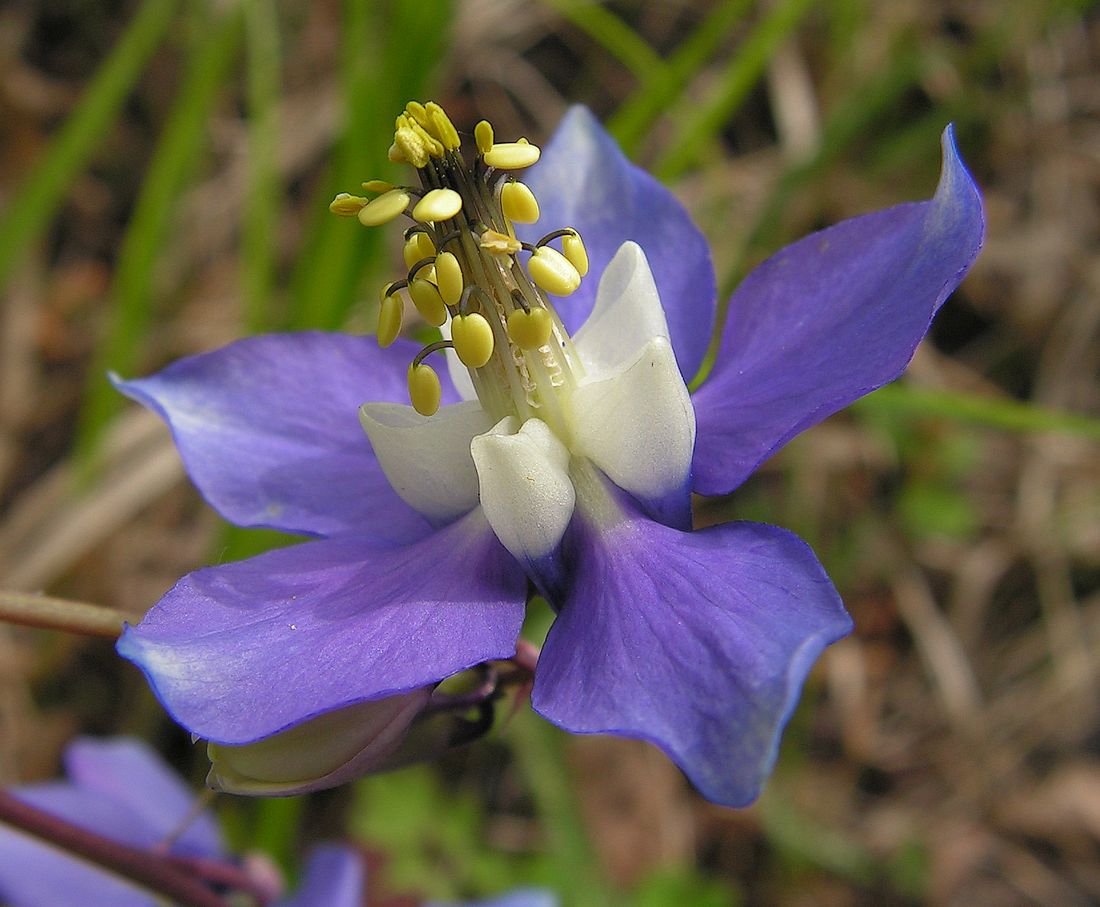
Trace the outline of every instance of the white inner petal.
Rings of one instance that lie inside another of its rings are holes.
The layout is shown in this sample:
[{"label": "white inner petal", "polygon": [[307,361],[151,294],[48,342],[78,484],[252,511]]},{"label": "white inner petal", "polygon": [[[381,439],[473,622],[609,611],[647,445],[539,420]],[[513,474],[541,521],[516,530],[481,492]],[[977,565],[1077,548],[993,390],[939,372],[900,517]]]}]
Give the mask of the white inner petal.
[{"label": "white inner petal", "polygon": [[632,361],[616,373],[598,380],[584,383],[575,390],[572,401],[573,453],[589,458],[618,486],[663,513],[666,496],[682,493],[690,470],[695,434],[695,413],[669,341],[659,337],[646,344]]},{"label": "white inner petal", "polygon": [[670,339],[664,312],[645,254],[635,242],[626,242],[618,250],[601,277],[592,313],[574,337],[574,343],[591,376],[619,367],[634,359],[642,347],[655,338]]},{"label": "white inner petal", "polygon": [[471,448],[480,484],[481,505],[489,522],[501,543],[519,560],[536,560],[550,554],[558,545],[570,521],[575,503],[575,491],[567,472],[570,456],[566,448],[545,423],[537,419],[528,419],[516,433],[514,417],[503,420],[490,432],[474,439]]},{"label": "white inner petal", "polygon": [[470,452],[471,439],[491,428],[491,420],[475,400],[443,407],[432,417],[421,416],[410,406],[392,403],[370,403],[362,405],[359,411],[360,421],[373,447],[376,457],[392,487],[410,506],[433,520],[446,521],[465,514],[478,504],[478,478]]}]

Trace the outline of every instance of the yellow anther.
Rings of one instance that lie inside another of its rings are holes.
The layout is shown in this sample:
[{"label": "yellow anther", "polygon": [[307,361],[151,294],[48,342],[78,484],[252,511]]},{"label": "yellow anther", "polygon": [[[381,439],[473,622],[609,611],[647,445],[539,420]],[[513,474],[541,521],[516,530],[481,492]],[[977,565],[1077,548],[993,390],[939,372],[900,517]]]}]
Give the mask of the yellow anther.
[{"label": "yellow anther", "polygon": [[479,239],[479,244],[481,248],[493,254],[516,254],[522,247],[521,243],[515,238],[492,230],[484,230]]},{"label": "yellow anther", "polygon": [[395,294],[386,296],[383,300],[380,308],[376,333],[379,346],[385,348],[392,344],[398,335],[402,326],[404,303],[399,295]]},{"label": "yellow anther", "polygon": [[387,159],[392,162],[401,164],[408,163],[408,161],[400,150],[395,141],[395,142],[391,144],[387,152]]},{"label": "yellow anther", "polygon": [[486,120],[482,120],[475,126],[474,131],[475,139],[479,153],[484,155],[492,149],[494,141],[494,130],[490,123]]},{"label": "yellow anther", "polygon": [[393,189],[373,199],[358,211],[358,220],[365,226],[377,226],[390,222],[402,214],[406,209],[410,201],[410,196],[405,192],[399,189]]},{"label": "yellow anther", "polygon": [[521,182],[509,181],[502,186],[500,199],[503,212],[506,217],[513,222],[528,224],[534,223],[539,219],[540,213],[538,202],[533,193],[527,185]]},{"label": "yellow anther", "polygon": [[581,278],[577,269],[565,256],[548,246],[542,246],[532,255],[527,264],[528,273],[537,285],[548,292],[560,296],[569,296],[580,286]]},{"label": "yellow anther", "polygon": [[455,255],[447,251],[437,254],[435,262],[436,282],[441,297],[447,305],[454,306],[459,303],[464,287],[464,281],[460,265]]},{"label": "yellow anther", "polygon": [[[424,233],[417,232],[409,235],[405,241],[402,252],[406,268],[411,269],[414,264],[434,254],[434,245]],[[431,251],[425,251],[426,247]]]},{"label": "yellow anther", "polygon": [[417,169],[421,169],[427,165],[430,156],[428,147],[419,133],[409,126],[401,126],[395,131],[394,145],[402,160],[406,161]]},{"label": "yellow anther", "polygon": [[470,368],[480,368],[488,362],[492,355],[494,347],[494,338],[492,329],[487,320],[479,312],[466,315],[458,315],[452,320],[451,337],[455,351],[463,364]]},{"label": "yellow anther", "polygon": [[330,212],[342,216],[356,216],[364,206],[368,204],[369,200],[365,198],[350,195],[349,193],[338,193],[328,207]]},{"label": "yellow anther", "polygon": [[550,338],[552,327],[552,321],[548,311],[542,308],[533,308],[528,311],[521,309],[515,309],[508,315],[507,326],[508,334],[512,341],[522,349],[529,350],[538,348],[546,344]]},{"label": "yellow anther", "polygon": [[446,321],[447,315],[447,309],[436,286],[426,279],[417,276],[408,287],[415,307],[422,317],[430,324],[437,327],[442,325]]},{"label": "yellow anther", "polygon": [[442,107],[434,102],[429,102],[426,106],[427,115],[433,131],[441,142],[446,150],[453,151],[459,149],[461,142],[458,132]]},{"label": "yellow anther", "polygon": [[375,194],[381,194],[396,188],[393,184],[383,180],[371,180],[362,183],[362,188],[365,190]]},{"label": "yellow anther", "polygon": [[411,117],[406,117],[407,127],[411,128],[419,137],[424,144],[429,154],[435,157],[442,157],[444,150],[443,146],[431,133],[431,132]]},{"label": "yellow anther", "polygon": [[434,369],[427,365],[421,363],[410,365],[407,376],[410,401],[417,412],[424,416],[431,416],[438,410],[441,398],[441,386],[439,378]]},{"label": "yellow anther", "polygon": [[425,106],[414,100],[406,104],[405,112],[424,128],[428,128],[428,116]]},{"label": "yellow anther", "polygon": [[495,143],[490,150],[482,155],[487,165],[503,170],[510,170],[526,168],[538,161],[541,152],[538,146],[530,144],[526,140],[512,143]]},{"label": "yellow anther", "polygon": [[380,293],[380,302],[383,302],[395,292],[394,287],[396,282],[389,282],[384,284]]},{"label": "yellow anther", "polygon": [[574,231],[562,238],[563,254],[574,267],[582,278],[589,272],[589,260],[585,246],[579,233]]},{"label": "yellow anther", "polygon": [[455,190],[447,188],[439,188],[427,192],[413,208],[412,215],[415,220],[422,222],[439,222],[455,217],[462,208],[462,197]]}]

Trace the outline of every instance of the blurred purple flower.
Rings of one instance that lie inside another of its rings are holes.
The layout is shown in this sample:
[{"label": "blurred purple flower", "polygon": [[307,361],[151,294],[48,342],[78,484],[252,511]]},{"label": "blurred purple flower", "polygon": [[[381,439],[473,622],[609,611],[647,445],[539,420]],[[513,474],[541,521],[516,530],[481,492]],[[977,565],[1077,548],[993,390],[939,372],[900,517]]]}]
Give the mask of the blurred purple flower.
[{"label": "blurred purple flower", "polygon": [[[739,806],[755,798],[776,757],[780,734],[818,654],[852,627],[836,592],[808,546],[784,529],[742,521],[690,532],[690,493],[727,494],[791,437],[901,374],[942,302],[960,281],[982,245],[981,199],[946,131],[942,177],[934,197],[843,222],[791,245],[758,267],[734,293],[713,370],[690,398],[685,383],[701,366],[714,322],[716,284],[706,243],[674,196],[625,158],[587,111],[574,108],[526,179],[543,205],[540,222],[575,227],[584,238],[598,291],[587,281],[560,308],[564,330],[539,355],[567,358],[575,372],[564,379],[529,353],[520,379],[504,360],[471,376],[451,354],[451,380],[442,377],[442,409],[426,419],[404,406],[407,365],[418,349],[403,339],[382,350],[372,338],[314,333],[257,337],[175,363],[157,375],[117,385],[167,420],[191,477],[212,506],[233,522],[313,535],[314,541],[186,575],[118,645],[120,653],[140,665],[166,709],[189,730],[222,745],[250,744],[336,709],[422,689],[473,665],[513,654],[531,580],[558,612],[538,664],[532,699],[537,712],[570,732],[619,734],[652,741],[671,757],[709,800]],[[514,394],[518,416],[503,414],[486,382],[506,373],[530,384],[535,398]],[[366,444],[353,415],[366,398],[360,416],[372,444]],[[517,224],[520,240],[538,235]]]},{"label": "blurred purple flower", "polygon": [[[69,745],[64,758],[68,780],[22,786],[11,791],[18,799],[87,830],[135,848],[152,849],[170,839],[189,818],[196,799],[194,793],[182,783],[143,741],[125,738],[99,740],[82,737]],[[156,907],[162,900],[134,884],[37,839],[0,825],[0,901],[12,907],[53,907],[76,903],[90,907]],[[278,902],[283,907],[361,907],[366,881],[361,859],[352,849],[334,844],[316,846],[309,858],[301,885],[295,894]],[[187,823],[186,830],[173,840],[169,854],[201,861],[230,862],[211,814],[204,812]]]}]

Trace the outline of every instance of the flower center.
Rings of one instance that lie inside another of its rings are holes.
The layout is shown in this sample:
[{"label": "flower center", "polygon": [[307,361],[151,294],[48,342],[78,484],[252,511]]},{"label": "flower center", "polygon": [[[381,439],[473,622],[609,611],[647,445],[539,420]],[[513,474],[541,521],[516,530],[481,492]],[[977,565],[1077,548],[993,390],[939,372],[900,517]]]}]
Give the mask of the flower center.
[{"label": "flower center", "polygon": [[[417,172],[419,186],[396,186],[375,179],[362,185],[372,198],[340,193],[329,206],[334,213],[357,217],[366,227],[388,223],[405,214],[413,223],[405,232],[404,258],[407,276],[383,287],[378,329],[379,345],[388,346],[400,332],[407,294],[422,317],[436,328],[449,324],[450,338],[426,345],[414,359],[408,373],[410,400],[419,413],[431,416],[438,407],[441,393],[438,375],[424,360],[433,353],[451,347],[468,370],[482,408],[497,420],[513,415],[523,421],[536,416],[564,433],[563,399],[583,374],[583,366],[549,296],[570,296],[588,270],[587,254],[578,232],[571,228],[552,230],[534,244],[518,241],[513,224],[537,222],[540,208],[532,190],[513,175],[537,161],[541,150],[524,139],[509,143],[497,143],[490,124],[482,120],[473,131],[477,148],[471,164],[462,155],[459,134],[439,104],[411,102],[397,119],[390,160],[411,164]],[[560,240],[561,252],[550,244]]]}]

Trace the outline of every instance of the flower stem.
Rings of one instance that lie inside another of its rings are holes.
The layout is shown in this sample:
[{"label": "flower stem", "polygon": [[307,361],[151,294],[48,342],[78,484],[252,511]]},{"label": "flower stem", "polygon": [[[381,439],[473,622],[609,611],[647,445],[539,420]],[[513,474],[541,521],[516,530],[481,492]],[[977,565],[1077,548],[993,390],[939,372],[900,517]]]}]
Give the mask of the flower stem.
[{"label": "flower stem", "polygon": [[42,811],[21,801],[6,791],[0,791],[0,821],[92,862],[128,879],[185,907],[226,907],[226,902],[194,877],[193,873],[176,866],[168,858],[112,841]]},{"label": "flower stem", "polygon": [[128,614],[106,607],[34,594],[5,591],[0,591],[0,620],[23,625],[116,639],[122,631],[125,622],[138,623],[142,616]]}]

